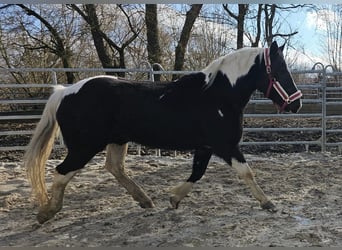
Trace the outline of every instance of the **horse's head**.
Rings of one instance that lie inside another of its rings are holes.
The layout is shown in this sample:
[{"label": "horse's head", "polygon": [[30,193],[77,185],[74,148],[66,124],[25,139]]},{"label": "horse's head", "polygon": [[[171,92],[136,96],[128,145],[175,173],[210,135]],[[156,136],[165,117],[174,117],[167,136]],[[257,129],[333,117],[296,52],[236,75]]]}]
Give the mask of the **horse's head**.
[{"label": "horse's head", "polygon": [[284,46],[278,47],[277,43],[273,42],[270,48],[264,49],[264,56],[263,60],[264,64],[266,80],[259,85],[258,89],[264,93],[266,97],[270,99],[279,107],[280,111],[286,111],[296,113],[298,112],[302,105],[302,101],[301,100],[302,94],[295,84],[290,72],[284,59],[283,52]]}]

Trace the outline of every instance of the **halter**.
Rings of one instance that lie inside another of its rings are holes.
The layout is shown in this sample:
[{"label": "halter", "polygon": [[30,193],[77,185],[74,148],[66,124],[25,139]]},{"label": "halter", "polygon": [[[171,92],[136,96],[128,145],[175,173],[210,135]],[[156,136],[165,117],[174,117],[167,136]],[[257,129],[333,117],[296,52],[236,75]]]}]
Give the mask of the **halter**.
[{"label": "halter", "polygon": [[302,94],[300,90],[297,90],[296,92],[289,96],[288,94],[281,85],[271,74],[271,62],[269,52],[269,48],[265,48],[264,55],[265,64],[266,68],[266,71],[269,78],[269,84],[265,97],[268,98],[270,94],[272,87],[275,89],[284,102],[282,106],[280,107],[280,111],[283,111],[287,105],[291,104],[293,102],[302,97]]}]

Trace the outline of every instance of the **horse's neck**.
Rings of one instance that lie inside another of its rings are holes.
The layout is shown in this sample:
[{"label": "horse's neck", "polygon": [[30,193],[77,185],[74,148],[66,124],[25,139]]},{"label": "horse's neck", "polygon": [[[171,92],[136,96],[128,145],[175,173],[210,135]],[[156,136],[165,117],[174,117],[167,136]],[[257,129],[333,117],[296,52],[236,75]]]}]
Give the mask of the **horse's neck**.
[{"label": "horse's neck", "polygon": [[[221,57],[214,61],[204,69],[202,70],[207,76],[209,78],[215,77],[216,73],[219,70],[228,76],[230,83],[234,85],[239,77],[246,75],[251,67],[254,63],[257,56],[262,53],[263,50],[260,48],[243,48],[225,56]],[[207,82],[211,82],[212,79],[207,79]]]},{"label": "horse's neck", "polygon": [[232,89],[233,97],[236,103],[237,104],[243,109],[244,109],[250,99],[252,94],[256,91],[257,87],[257,83],[260,79],[260,73],[259,66],[260,65],[257,64],[253,65],[248,73],[238,78],[235,83]]},{"label": "horse's neck", "polygon": [[[228,91],[229,102],[242,109],[246,106],[251,96],[256,89],[257,83],[259,79],[261,61],[256,61],[257,56],[260,55],[259,58],[263,58],[261,56],[262,49],[258,48],[245,48],[237,51],[227,56],[219,58],[202,71],[210,78],[215,77],[215,80],[208,79],[208,83],[209,87],[216,89],[222,88],[222,91]],[[222,87],[221,85],[221,83],[225,82]]]}]

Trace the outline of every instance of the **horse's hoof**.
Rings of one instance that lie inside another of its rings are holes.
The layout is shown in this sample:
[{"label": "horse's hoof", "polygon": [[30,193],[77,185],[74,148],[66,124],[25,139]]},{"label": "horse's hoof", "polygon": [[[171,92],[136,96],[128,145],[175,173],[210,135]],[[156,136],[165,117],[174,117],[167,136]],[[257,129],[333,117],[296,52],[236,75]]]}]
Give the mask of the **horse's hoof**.
[{"label": "horse's hoof", "polygon": [[177,209],[178,209],[178,208],[180,201],[177,197],[176,199],[176,196],[171,196],[170,199],[170,201],[172,208]]},{"label": "horse's hoof", "polygon": [[273,213],[277,212],[278,211],[276,207],[271,201],[267,201],[266,203],[262,204],[261,205],[262,209],[268,210],[269,211]]},{"label": "horse's hoof", "polygon": [[60,205],[56,207],[52,208],[51,207],[50,205],[46,205],[42,207],[41,207],[38,212],[37,217],[36,217],[39,223],[42,224],[47,221],[54,217],[56,213],[60,211],[62,208],[62,206]]},{"label": "horse's hoof", "polygon": [[141,202],[139,202],[140,207],[143,208],[154,208],[155,207],[154,203],[150,200],[149,201]]},{"label": "horse's hoof", "polygon": [[39,212],[36,217],[39,223],[42,224],[44,223],[53,217],[56,214],[47,213],[43,212]]}]

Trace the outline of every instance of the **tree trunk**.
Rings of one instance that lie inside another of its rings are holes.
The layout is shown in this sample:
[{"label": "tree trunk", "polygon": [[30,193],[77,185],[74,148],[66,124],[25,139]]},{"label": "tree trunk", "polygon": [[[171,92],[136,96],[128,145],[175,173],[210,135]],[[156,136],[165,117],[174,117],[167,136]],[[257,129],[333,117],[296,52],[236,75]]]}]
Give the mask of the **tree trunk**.
[{"label": "tree trunk", "polygon": [[[158,27],[157,10],[157,4],[146,4],[145,7],[145,18],[147,37],[147,44],[148,60],[152,65],[155,63],[161,63],[161,53],[159,39],[159,31]],[[154,76],[155,81],[160,81],[160,76],[159,74]]]},{"label": "tree trunk", "polygon": [[229,10],[228,5],[229,4],[223,4],[223,7],[224,9],[228,14],[230,16],[237,21],[237,49],[243,48],[244,46],[245,21],[245,19],[249,6],[248,4],[238,4],[238,14],[234,14],[233,12]]},{"label": "tree trunk", "polygon": [[[85,7],[85,11],[87,15],[87,20],[86,20],[90,26],[92,36],[97,53],[98,56],[103,68],[116,68],[116,64],[114,60],[114,65],[105,47],[105,46],[98,18],[96,11],[95,5],[93,4],[86,4]],[[112,75],[114,74],[111,72],[107,72],[107,74]]]},{"label": "tree trunk", "polygon": [[[274,36],[273,33],[273,23],[276,11],[276,5],[274,4],[270,5],[266,4],[264,9],[265,15],[265,38],[268,46],[271,46]],[[270,7],[270,10],[267,8]]]},{"label": "tree trunk", "polygon": [[239,12],[237,20],[237,49],[243,48],[244,46],[243,37],[244,39],[244,27],[245,17],[247,13],[248,8],[248,4],[238,4],[239,10]]},{"label": "tree trunk", "polygon": [[[186,14],[186,18],[181,34],[180,39],[176,48],[175,55],[175,60],[174,69],[175,71],[179,71],[183,69],[185,54],[186,48],[190,37],[191,31],[197,17],[198,17],[203,4],[193,4],[190,9]],[[172,79],[174,79],[178,78],[178,75],[173,75]]]},{"label": "tree trunk", "polygon": [[261,36],[261,17],[263,4],[259,4],[258,6],[258,10],[256,20],[257,32],[255,38],[255,39],[252,43],[252,47],[258,47],[259,45],[260,40]]},{"label": "tree trunk", "polygon": [[[51,52],[57,55],[61,60],[64,68],[71,68],[71,66],[70,59],[72,55],[70,51],[66,47],[64,43],[64,39],[60,36],[58,32],[46,19],[36,12],[22,4],[18,4],[19,7],[24,10],[26,14],[30,16],[34,16],[36,18],[43,24],[44,24],[51,34],[52,38],[55,42],[55,47],[53,48],[49,48]],[[66,72],[67,82],[71,84],[74,80],[75,78],[73,73],[71,72]]]}]

